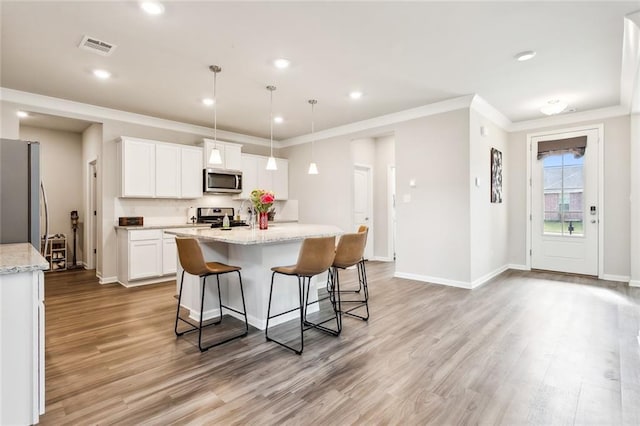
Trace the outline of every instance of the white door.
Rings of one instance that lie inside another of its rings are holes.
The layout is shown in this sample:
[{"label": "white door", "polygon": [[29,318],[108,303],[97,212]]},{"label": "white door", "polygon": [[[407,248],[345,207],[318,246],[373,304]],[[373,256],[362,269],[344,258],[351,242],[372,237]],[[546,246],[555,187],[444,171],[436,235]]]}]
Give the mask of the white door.
[{"label": "white door", "polygon": [[365,258],[369,259],[373,257],[373,228],[372,211],[373,207],[372,194],[372,178],[371,167],[367,166],[362,166],[356,165],[354,169],[354,196],[353,213],[355,229],[351,232],[355,232],[359,226],[363,225],[369,228],[367,239],[367,244],[365,250]]},{"label": "white door", "polygon": [[[538,136],[531,138],[531,268],[598,276],[598,217],[599,213],[598,196],[599,137],[597,129]],[[537,159],[538,143],[542,141],[571,138],[587,135],[587,143],[584,156],[577,158],[573,153],[553,153],[539,160]]]},{"label": "white door", "polygon": [[85,248],[86,268],[89,269],[96,269],[97,261],[96,259],[97,255],[97,169],[96,165],[97,161],[93,160],[90,164],[89,170],[90,176],[90,191],[89,200],[90,208],[87,214],[88,214],[89,218],[85,218],[85,223],[89,223],[89,230],[88,247]]}]

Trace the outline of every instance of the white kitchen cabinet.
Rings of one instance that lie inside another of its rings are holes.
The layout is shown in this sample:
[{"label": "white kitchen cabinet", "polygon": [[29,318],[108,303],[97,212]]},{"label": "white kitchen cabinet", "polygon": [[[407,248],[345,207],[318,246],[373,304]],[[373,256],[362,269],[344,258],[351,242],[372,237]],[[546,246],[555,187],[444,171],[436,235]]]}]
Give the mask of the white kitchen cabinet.
[{"label": "white kitchen cabinet", "polygon": [[273,191],[277,200],[284,200],[288,199],[288,160],[284,159],[276,158],[277,170],[266,170],[266,168],[268,157],[259,157],[257,166],[258,186],[260,188]]},{"label": "white kitchen cabinet", "polygon": [[242,184],[242,192],[233,197],[236,199],[240,199],[242,200],[249,199],[251,191],[258,188],[258,156],[246,154],[242,154],[241,158]]},{"label": "white kitchen cabinet", "polygon": [[120,169],[120,197],[137,198],[181,198],[192,199],[201,197],[203,180],[202,169],[202,148],[122,136],[118,142],[118,162]]},{"label": "white kitchen cabinet", "polygon": [[269,157],[248,154],[242,154],[242,165],[241,170],[243,173],[243,192],[234,197],[234,199],[249,199],[252,189],[263,189],[273,191],[277,200],[288,200],[288,160],[284,159],[276,158],[277,170],[266,170],[266,165]]},{"label": "white kitchen cabinet", "polygon": [[119,142],[117,153],[120,170],[120,197],[150,198],[155,197],[156,179],[156,163],[155,159],[156,149],[156,144],[152,141],[126,137],[122,137]]},{"label": "white kitchen cabinet", "polygon": [[155,147],[155,173],[156,177],[155,198],[179,198],[181,190],[181,150],[180,146],[171,144],[156,144]]},{"label": "white kitchen cabinet", "polygon": [[162,262],[162,275],[175,274],[177,269],[177,247],[175,237],[175,235],[167,234],[163,233]]},{"label": "white kitchen cabinet", "polygon": [[[231,170],[241,170],[242,164],[241,155],[241,149],[242,145],[221,141],[216,141],[209,139],[204,139],[203,162],[204,168],[226,169]],[[222,164],[209,164],[210,151],[216,147],[220,152]]]},{"label": "white kitchen cabinet", "polygon": [[0,311],[2,320],[0,322],[0,425],[38,424],[39,416],[45,412],[45,317],[44,294],[44,273],[34,267],[46,267],[46,260],[37,261],[45,266],[34,265],[38,252],[30,247],[28,250],[32,252],[29,256],[34,260],[34,264],[28,266],[23,270],[16,268],[16,272],[0,274]]},{"label": "white kitchen cabinet", "polygon": [[131,229],[117,227],[118,250],[117,256],[118,262],[118,282],[127,287],[137,286],[165,281],[176,273],[177,250],[174,235],[164,234],[164,229]]},{"label": "white kitchen cabinet", "polygon": [[203,152],[202,148],[196,147],[181,147],[181,156],[180,179],[181,187],[180,196],[181,198],[192,199],[203,197],[203,185],[202,152]]}]

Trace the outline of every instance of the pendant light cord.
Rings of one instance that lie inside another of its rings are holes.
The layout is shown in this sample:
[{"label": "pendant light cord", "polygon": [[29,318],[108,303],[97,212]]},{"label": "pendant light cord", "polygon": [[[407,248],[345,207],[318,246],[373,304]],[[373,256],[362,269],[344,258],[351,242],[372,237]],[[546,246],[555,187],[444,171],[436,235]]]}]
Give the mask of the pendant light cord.
[{"label": "pendant light cord", "polygon": [[217,145],[217,95],[216,91],[217,85],[217,71],[214,70],[214,88],[213,92],[214,104],[214,140]]},{"label": "pendant light cord", "polygon": [[274,86],[270,91],[270,156],[273,157],[273,90],[275,90]]}]

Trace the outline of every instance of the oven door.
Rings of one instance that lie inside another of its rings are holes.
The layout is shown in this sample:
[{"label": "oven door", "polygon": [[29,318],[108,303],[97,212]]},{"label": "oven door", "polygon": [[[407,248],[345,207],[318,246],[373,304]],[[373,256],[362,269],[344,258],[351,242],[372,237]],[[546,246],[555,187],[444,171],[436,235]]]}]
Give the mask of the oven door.
[{"label": "oven door", "polygon": [[214,169],[204,169],[204,183],[203,190],[207,193],[242,193],[242,171],[237,171]]}]

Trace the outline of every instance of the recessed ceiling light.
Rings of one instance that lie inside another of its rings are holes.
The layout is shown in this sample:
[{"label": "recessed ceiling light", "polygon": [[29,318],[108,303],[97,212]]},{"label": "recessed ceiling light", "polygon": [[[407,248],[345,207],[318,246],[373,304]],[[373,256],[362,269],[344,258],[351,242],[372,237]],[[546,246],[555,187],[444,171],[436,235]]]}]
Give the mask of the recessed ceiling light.
[{"label": "recessed ceiling light", "polygon": [[540,108],[541,112],[547,115],[553,115],[558,114],[562,112],[567,108],[568,104],[565,102],[558,99],[554,99],[548,101],[544,106]]},{"label": "recessed ceiling light", "polygon": [[94,76],[101,79],[106,79],[110,78],[111,74],[111,73],[105,70],[97,69],[93,71]]},{"label": "recessed ceiling light", "polygon": [[290,61],[286,59],[282,58],[281,58],[274,60],[274,62],[273,63],[275,67],[279,69],[285,69],[289,67],[290,63]]},{"label": "recessed ceiling light", "polygon": [[203,104],[207,106],[211,106],[214,105],[215,101],[211,98],[204,98],[202,101]]},{"label": "recessed ceiling light", "polygon": [[17,111],[16,115],[20,118],[24,118],[29,117],[29,114],[27,112],[21,111]]},{"label": "recessed ceiling light", "polygon": [[521,62],[527,61],[531,59],[536,56],[536,52],[534,51],[524,51],[515,55],[515,59]]},{"label": "recessed ceiling light", "polygon": [[274,117],[274,122],[279,124],[284,122],[283,117],[279,116],[275,116],[277,117]]},{"label": "recessed ceiling light", "polygon": [[362,96],[363,95],[362,92],[358,91],[354,91],[349,94],[349,95],[351,99],[360,99]]},{"label": "recessed ceiling light", "polygon": [[159,15],[163,13],[164,13],[164,7],[160,2],[154,1],[143,1],[140,5],[141,9],[145,12],[150,15]]}]

